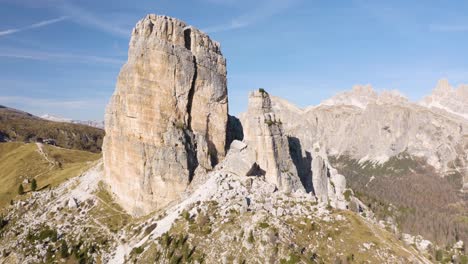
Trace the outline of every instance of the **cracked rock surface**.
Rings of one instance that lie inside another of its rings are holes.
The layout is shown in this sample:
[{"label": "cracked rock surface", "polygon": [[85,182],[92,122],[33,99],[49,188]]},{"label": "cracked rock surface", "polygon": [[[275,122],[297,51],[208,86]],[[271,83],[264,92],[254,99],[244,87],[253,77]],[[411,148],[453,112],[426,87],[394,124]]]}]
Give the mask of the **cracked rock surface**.
[{"label": "cracked rock surface", "polygon": [[105,170],[105,179],[123,207],[134,215],[143,215],[163,207],[177,198],[195,176],[195,171],[209,169],[224,158],[228,113],[226,78],[226,61],[222,55],[219,44],[197,29],[187,25],[182,21],[164,16],[149,15],[137,23],[133,30],[130,42],[127,62],[122,68],[117,81],[116,89],[106,110],[106,135],[103,147]]}]

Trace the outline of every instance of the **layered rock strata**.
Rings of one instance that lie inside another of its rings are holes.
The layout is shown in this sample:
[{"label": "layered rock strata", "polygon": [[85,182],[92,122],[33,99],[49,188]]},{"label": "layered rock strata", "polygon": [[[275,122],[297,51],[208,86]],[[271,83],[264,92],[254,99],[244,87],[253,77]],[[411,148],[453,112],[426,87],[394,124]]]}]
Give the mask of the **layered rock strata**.
[{"label": "layered rock strata", "polygon": [[142,215],[163,207],[177,198],[184,190],[197,172],[212,169],[225,155],[228,105],[226,81],[226,61],[221,52],[219,44],[197,29],[187,25],[182,21],[164,16],[149,15],[137,23],[133,30],[130,42],[127,62],[122,68],[117,81],[116,89],[106,110],[106,136],[104,141],[103,152],[105,168],[105,180],[110,186],[122,206],[134,215]]}]

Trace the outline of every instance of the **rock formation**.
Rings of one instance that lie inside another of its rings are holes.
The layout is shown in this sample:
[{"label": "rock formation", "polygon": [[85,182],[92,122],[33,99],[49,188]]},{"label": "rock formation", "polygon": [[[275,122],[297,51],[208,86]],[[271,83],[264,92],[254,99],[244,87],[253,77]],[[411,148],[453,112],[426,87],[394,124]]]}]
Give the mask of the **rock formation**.
[{"label": "rock formation", "polygon": [[319,201],[324,202],[328,202],[328,169],[326,164],[321,156],[316,156],[312,161],[312,176],[313,188],[315,195]]},{"label": "rock formation", "polygon": [[327,155],[332,156],[346,155],[356,160],[383,163],[387,161],[392,157],[404,152],[414,157],[423,158],[442,175],[453,174],[458,174],[465,179],[463,183],[468,184],[468,176],[465,168],[468,163],[468,120],[440,109],[427,108],[415,103],[411,103],[400,95],[393,92],[383,93],[379,95],[368,89],[355,89],[353,91],[344,93],[346,96],[339,95],[318,106],[301,109],[280,98],[272,97],[272,108],[277,117],[283,120],[291,120],[283,124],[284,131],[289,135],[294,135],[305,150],[312,150],[315,143],[319,141],[327,151]]},{"label": "rock formation", "polygon": [[106,136],[104,141],[103,152],[105,168],[105,179],[124,208],[135,215],[141,215],[163,207],[177,198],[190,182],[196,173],[212,169],[225,155],[226,133],[228,105],[226,81],[226,62],[221,53],[220,45],[198,29],[188,26],[182,21],[164,16],[148,15],[136,25],[133,30],[130,42],[127,62],[123,67],[119,75],[115,92],[106,110]]},{"label": "rock formation", "polygon": [[261,90],[250,93],[249,98],[248,111],[244,113],[241,119],[244,130],[244,139],[248,144],[250,149],[255,152],[255,159],[260,169],[264,171],[266,181],[275,184],[280,190],[288,191],[303,190],[304,188],[301,183],[289,152],[289,147],[287,138],[283,132],[281,120],[276,118],[275,114],[272,111],[270,98],[267,92]]}]

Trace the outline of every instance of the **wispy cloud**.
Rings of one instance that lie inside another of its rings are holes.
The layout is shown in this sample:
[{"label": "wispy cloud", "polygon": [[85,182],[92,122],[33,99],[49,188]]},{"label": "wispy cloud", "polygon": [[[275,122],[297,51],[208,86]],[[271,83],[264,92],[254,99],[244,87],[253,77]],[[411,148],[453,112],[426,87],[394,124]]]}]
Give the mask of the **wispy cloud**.
[{"label": "wispy cloud", "polygon": [[15,49],[2,48],[0,51],[0,57],[31,60],[48,61],[56,61],[76,63],[97,63],[110,64],[121,65],[126,61],[121,59],[117,58],[88,55],[78,54],[65,53],[45,52],[35,51],[33,50]]},{"label": "wispy cloud", "polygon": [[457,24],[453,25],[447,24],[431,24],[429,27],[430,31],[437,32],[468,32],[468,24],[464,25]]},{"label": "wispy cloud", "polygon": [[[261,2],[261,4],[252,10],[232,19],[226,23],[210,27],[204,28],[203,31],[209,33],[220,32],[243,28],[265,20],[283,11],[299,1],[297,0],[266,0]],[[217,2],[225,2],[223,1],[217,0]]]},{"label": "wispy cloud", "polygon": [[73,4],[68,1],[63,1],[59,7],[62,12],[72,20],[77,23],[86,26],[91,27],[95,29],[109,33],[113,35],[121,37],[128,38],[131,32],[131,28],[123,28],[117,24],[117,21],[111,21],[103,19],[102,16],[98,16],[78,6]]},{"label": "wispy cloud", "polygon": [[3,30],[5,31],[0,31],[0,37],[3,36],[9,35],[20,32],[33,29],[44,27],[49,25],[57,23],[67,19],[69,18],[67,16],[63,16],[58,18],[41,21],[24,27],[15,28],[11,29]]}]

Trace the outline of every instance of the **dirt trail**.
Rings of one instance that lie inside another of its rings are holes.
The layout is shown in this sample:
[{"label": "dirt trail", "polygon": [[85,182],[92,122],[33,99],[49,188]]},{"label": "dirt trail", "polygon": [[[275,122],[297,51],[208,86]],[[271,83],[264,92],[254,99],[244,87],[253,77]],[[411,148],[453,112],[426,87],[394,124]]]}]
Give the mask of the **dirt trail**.
[{"label": "dirt trail", "polygon": [[55,162],[49,158],[47,154],[44,152],[43,148],[43,144],[41,143],[36,143],[38,150],[38,151],[40,154],[51,166],[55,166]]},{"label": "dirt trail", "polygon": [[49,165],[46,171],[40,173],[32,177],[32,178],[36,178],[51,171],[55,166],[56,165],[55,162],[50,159],[48,155],[44,152],[43,148],[43,144],[41,143],[36,143],[37,149],[38,147],[37,151],[49,164]]}]

